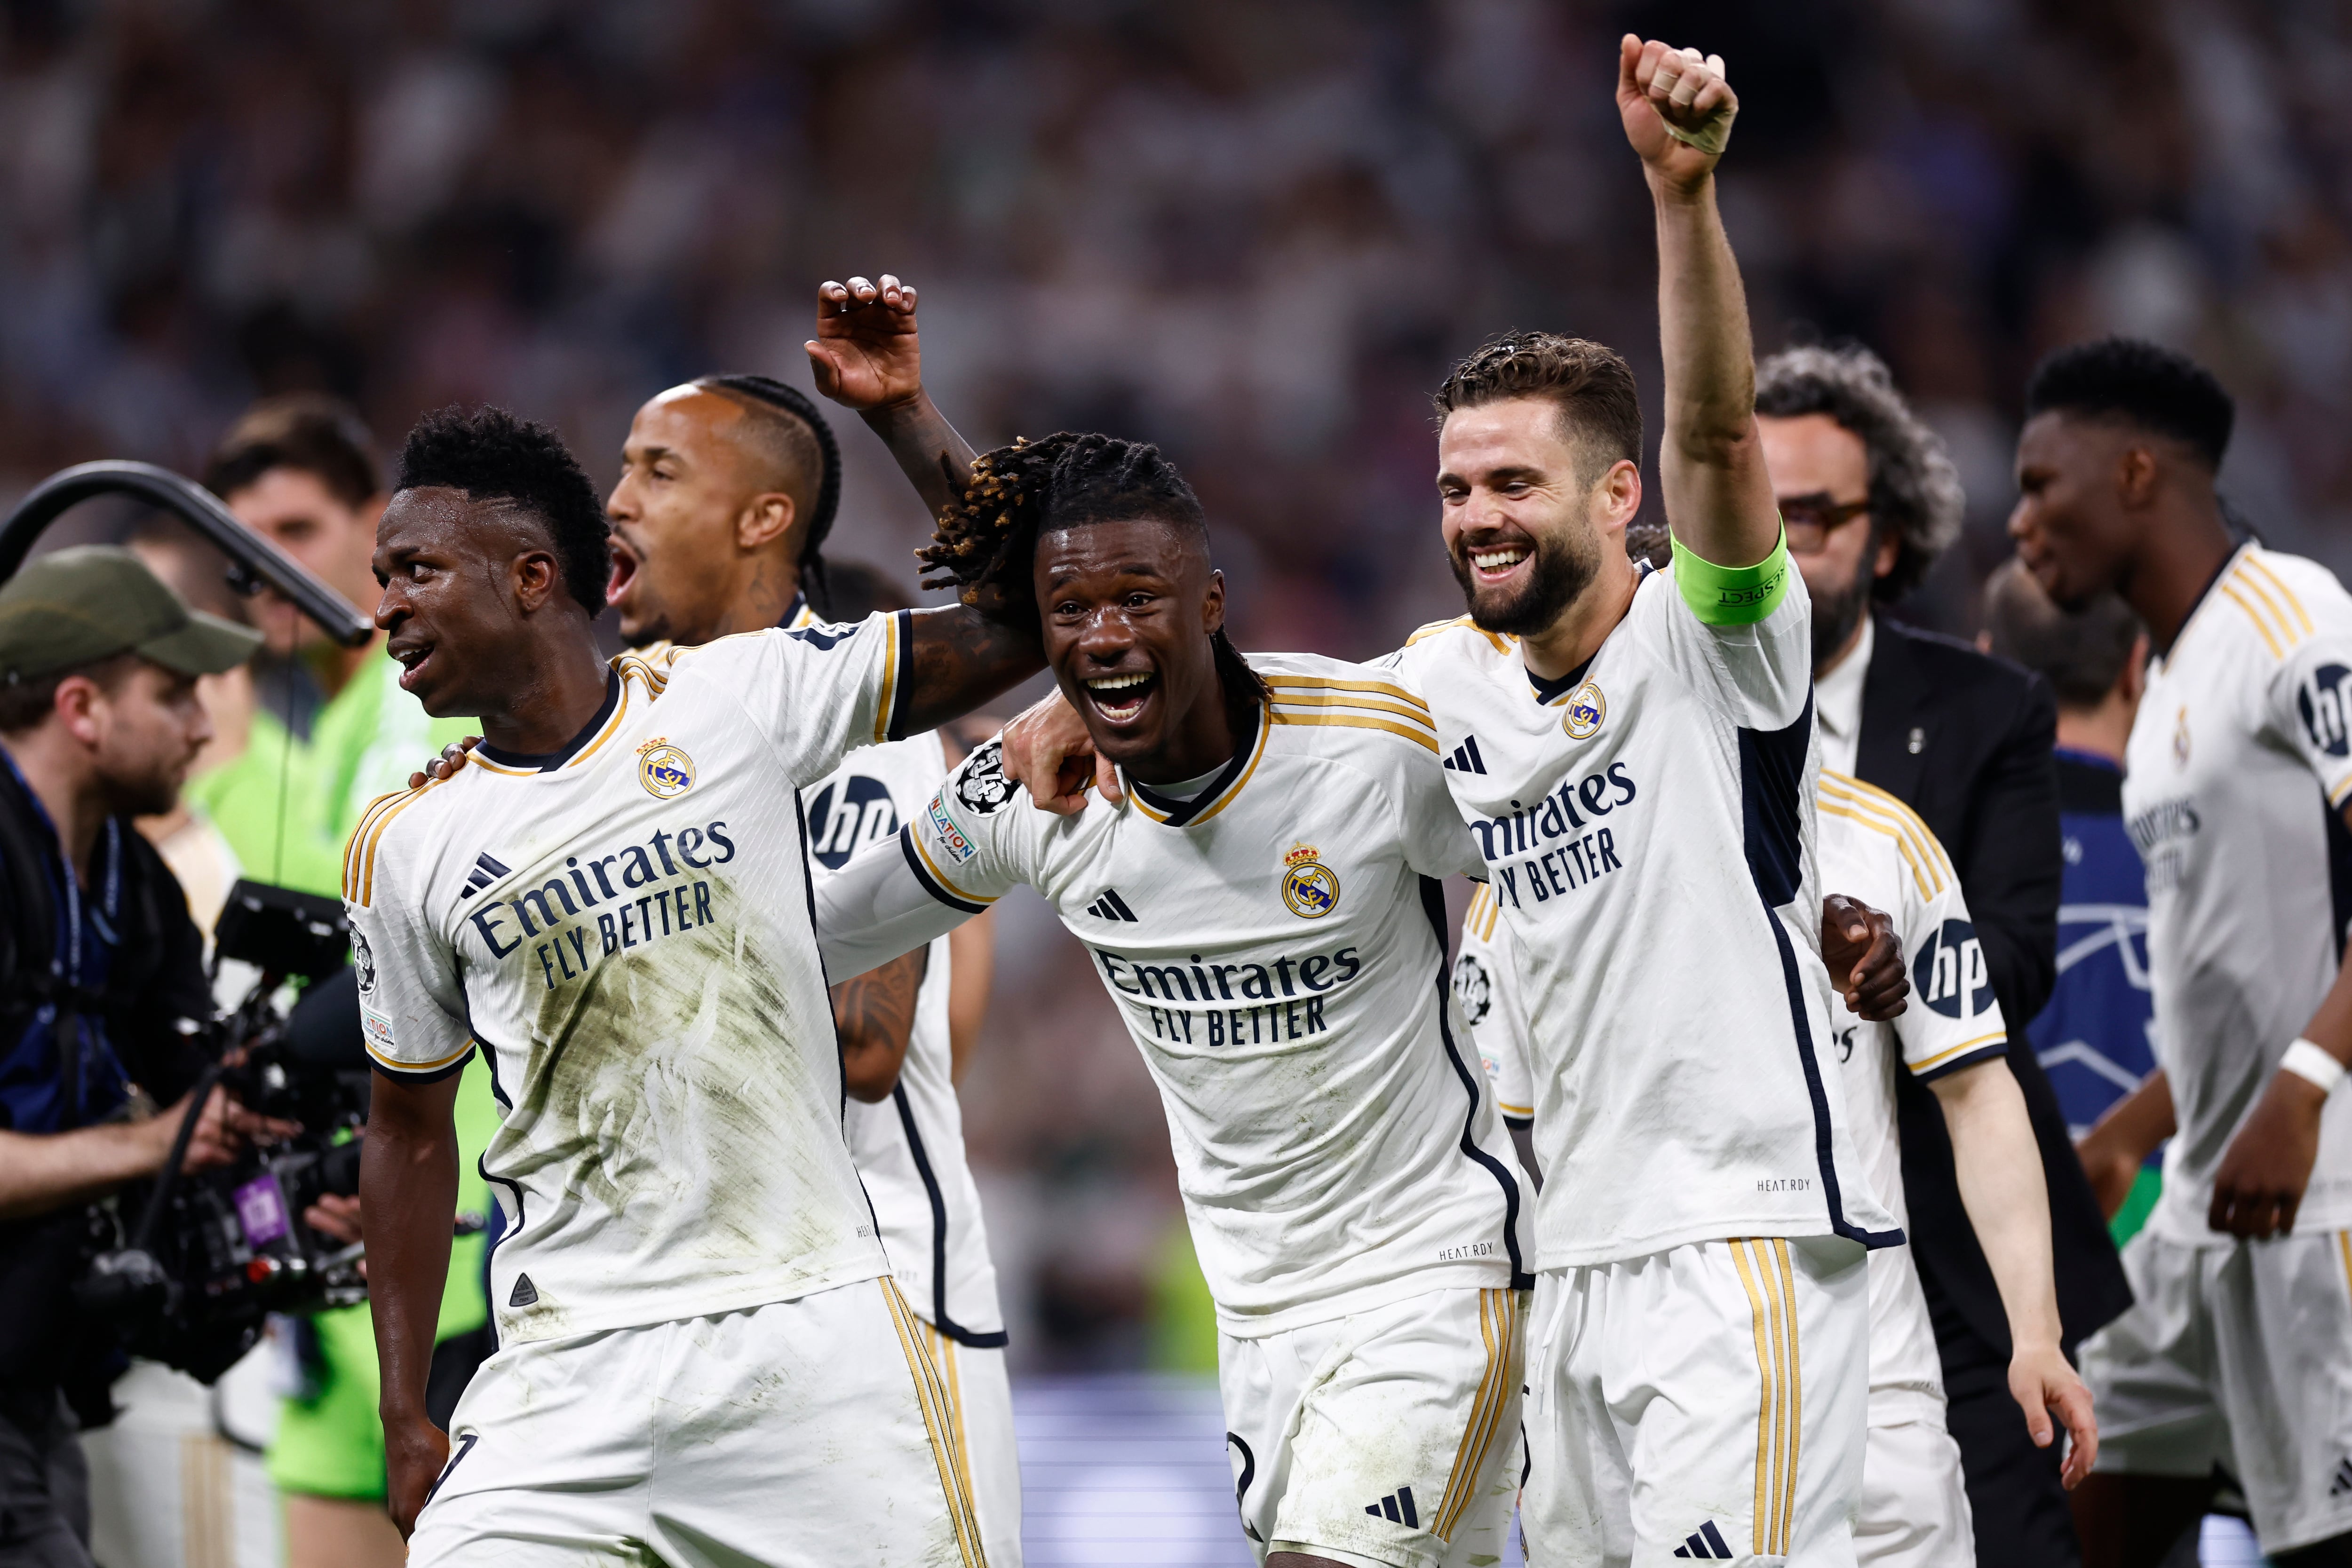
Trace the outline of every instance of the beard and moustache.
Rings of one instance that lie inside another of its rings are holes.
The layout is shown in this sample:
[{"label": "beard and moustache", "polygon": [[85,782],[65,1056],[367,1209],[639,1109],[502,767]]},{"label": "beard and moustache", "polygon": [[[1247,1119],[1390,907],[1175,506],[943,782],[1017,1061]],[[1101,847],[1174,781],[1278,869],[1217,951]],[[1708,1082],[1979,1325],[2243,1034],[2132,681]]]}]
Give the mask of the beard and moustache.
[{"label": "beard and moustache", "polygon": [[1813,596],[1811,609],[1811,645],[1812,667],[1817,679],[1830,661],[1842,652],[1868,610],[1875,580],[1874,565],[1878,552],[1874,535],[1870,547],[1862,551],[1853,580],[1832,594]]},{"label": "beard and moustache", "polygon": [[1472,621],[1479,629],[1499,634],[1526,637],[1538,635],[1548,630],[1596,578],[1601,562],[1600,533],[1588,523],[1582,528],[1549,539],[1527,536],[1531,569],[1517,591],[1480,591],[1469,559],[1470,545],[1460,540],[1449,554],[1449,564],[1464,592]]}]

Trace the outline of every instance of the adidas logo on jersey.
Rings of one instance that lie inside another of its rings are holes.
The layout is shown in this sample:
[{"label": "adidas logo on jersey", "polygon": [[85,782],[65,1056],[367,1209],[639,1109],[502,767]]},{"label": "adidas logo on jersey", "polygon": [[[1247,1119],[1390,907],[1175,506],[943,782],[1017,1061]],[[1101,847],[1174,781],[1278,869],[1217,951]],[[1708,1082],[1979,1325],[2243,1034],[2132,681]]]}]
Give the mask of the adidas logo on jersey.
[{"label": "adidas logo on jersey", "polygon": [[1097,918],[1117,922],[1137,923],[1139,918],[1114,888],[1106,888],[1095,903],[1087,906],[1086,913]]},{"label": "adidas logo on jersey", "polygon": [[1417,1529],[1420,1523],[1410,1486],[1401,1486],[1395,1492],[1365,1508],[1366,1513]]},{"label": "adidas logo on jersey", "polygon": [[2340,1458],[2334,1473],[2327,1494],[2332,1498],[2352,1492],[2352,1458]]},{"label": "adidas logo on jersey", "polygon": [[1442,765],[1446,769],[1482,774],[1488,772],[1480,755],[1475,736],[1467,737]]},{"label": "adidas logo on jersey", "polygon": [[1713,1560],[1730,1560],[1735,1554],[1727,1544],[1713,1521],[1709,1520],[1671,1554],[1677,1558]]},{"label": "adidas logo on jersey", "polygon": [[486,852],[478,856],[460,898],[468,898],[489,886],[499,879],[511,873],[509,869]]}]

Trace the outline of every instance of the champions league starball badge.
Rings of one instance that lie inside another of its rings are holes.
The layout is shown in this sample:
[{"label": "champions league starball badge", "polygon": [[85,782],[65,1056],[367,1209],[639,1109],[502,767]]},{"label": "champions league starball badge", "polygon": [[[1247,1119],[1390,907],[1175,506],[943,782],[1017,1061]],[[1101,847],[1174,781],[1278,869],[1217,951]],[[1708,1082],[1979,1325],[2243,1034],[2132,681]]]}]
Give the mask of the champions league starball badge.
[{"label": "champions league starball badge", "polygon": [[1319,862],[1318,849],[1303,844],[1295,844],[1285,856],[1286,872],[1282,886],[1283,896],[1287,906],[1300,918],[1314,919],[1328,915],[1336,906],[1340,890],[1335,873]]},{"label": "champions league starball badge", "polygon": [[686,752],[660,737],[640,747],[639,778],[646,790],[658,799],[669,800],[684,793],[695,781],[694,765]]},{"label": "champions league starball badge", "polygon": [[1012,797],[1014,788],[1003,772],[1001,742],[992,738],[974,752],[954,783],[957,802],[977,814],[987,815],[1000,810]]}]

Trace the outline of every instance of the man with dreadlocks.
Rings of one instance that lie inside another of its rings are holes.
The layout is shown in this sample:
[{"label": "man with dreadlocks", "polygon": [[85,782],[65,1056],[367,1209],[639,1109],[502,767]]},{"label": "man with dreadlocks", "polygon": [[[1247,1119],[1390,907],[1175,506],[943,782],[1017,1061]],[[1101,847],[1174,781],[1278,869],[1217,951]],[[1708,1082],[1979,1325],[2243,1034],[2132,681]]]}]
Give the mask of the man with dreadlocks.
[{"label": "man with dreadlocks", "polygon": [[890,841],[870,845],[817,889],[820,945],[834,972],[857,972],[932,940],[1024,882],[1039,889],[1082,943],[1160,1087],[1192,1238],[1219,1313],[1221,1380],[1243,1523],[1259,1555],[1276,1568],[1468,1566],[1501,1556],[1517,1486],[1528,1198],[1446,985],[1444,875],[1478,870],[1477,848],[1447,799],[1426,706],[1379,671],[1305,654],[1243,660],[1223,632],[1224,591],[1195,494],[1155,447],[1098,434],[1059,434],[982,454],[922,557],[970,602],[1038,624],[1059,687],[1127,781],[1133,810],[1055,817],[1019,805],[993,739],[974,751]]}]

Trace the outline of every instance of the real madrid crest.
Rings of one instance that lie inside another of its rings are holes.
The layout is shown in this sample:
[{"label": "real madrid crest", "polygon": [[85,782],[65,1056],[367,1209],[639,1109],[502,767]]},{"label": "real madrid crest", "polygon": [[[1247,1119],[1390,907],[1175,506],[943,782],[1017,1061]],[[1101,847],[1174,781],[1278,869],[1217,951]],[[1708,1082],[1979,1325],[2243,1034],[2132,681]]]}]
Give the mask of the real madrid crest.
[{"label": "real madrid crest", "polygon": [[1606,716],[1606,701],[1596,681],[1587,680],[1569,697],[1564,713],[1563,728],[1571,738],[1580,740],[1590,737],[1599,730]]},{"label": "real madrid crest", "polygon": [[1320,862],[1317,848],[1297,842],[1283,857],[1286,869],[1282,888],[1285,902],[1296,915],[1308,919],[1321,918],[1335,908],[1341,890],[1335,873]]},{"label": "real madrid crest", "polygon": [[658,799],[668,800],[682,794],[693,785],[696,776],[693,762],[684,750],[658,737],[639,747],[639,779],[648,792]]}]

